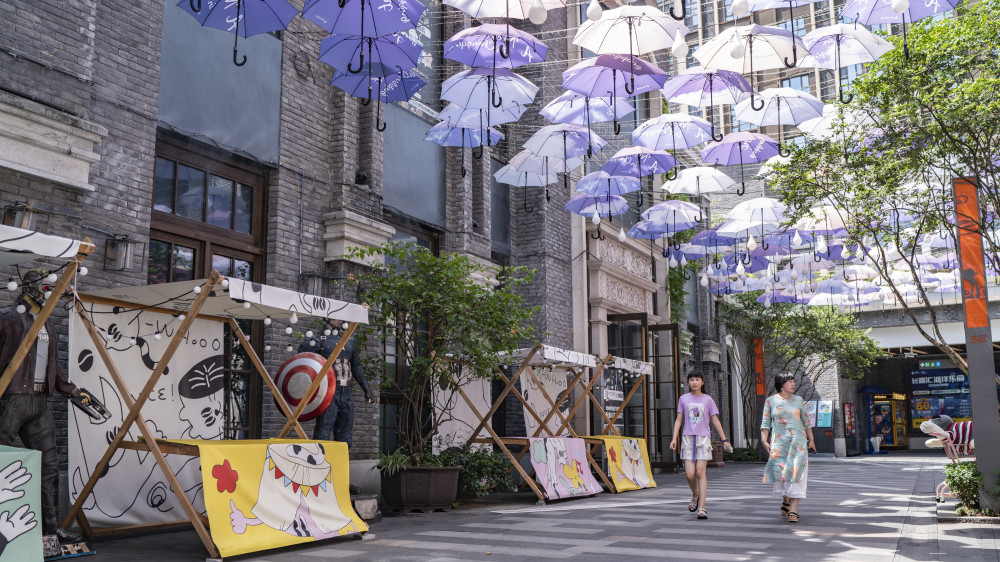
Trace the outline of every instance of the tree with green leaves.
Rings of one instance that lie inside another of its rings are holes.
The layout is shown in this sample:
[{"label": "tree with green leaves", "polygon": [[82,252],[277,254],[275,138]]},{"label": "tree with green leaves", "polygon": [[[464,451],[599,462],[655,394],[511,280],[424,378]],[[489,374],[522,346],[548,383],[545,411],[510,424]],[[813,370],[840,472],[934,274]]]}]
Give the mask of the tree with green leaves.
[{"label": "tree with green leaves", "polygon": [[399,447],[416,466],[433,460],[431,445],[440,425],[450,418],[450,408],[433,408],[433,401],[454,404],[458,387],[466,381],[496,378],[496,367],[505,363],[521,342],[530,341],[533,336],[532,316],[537,310],[527,306],[515,289],[531,282],[533,272],[524,268],[487,268],[462,255],[450,253],[435,255],[425,248],[406,243],[389,243],[368,249],[352,249],[350,257],[373,265],[369,272],[357,278],[362,300],[371,306],[374,321],[361,330],[362,341],[376,340],[386,352],[365,357],[366,368],[384,389],[400,399],[396,419]]},{"label": "tree with green leaves", "polygon": [[839,105],[840,117],[825,138],[807,137],[806,143],[793,148],[789,162],[776,165],[766,180],[791,210],[790,223],[812,212],[811,207],[823,205],[847,225],[847,242],[878,271],[881,281],[890,291],[888,304],[910,318],[922,336],[967,373],[966,361],[946,341],[939,327],[936,300],[924,277],[941,251],[927,246],[954,246],[958,231],[951,183],[955,178],[976,177],[979,186],[981,214],[970,221],[983,232],[985,254],[994,271],[999,270],[1000,240],[997,219],[1000,203],[1000,0],[986,0],[957,9],[955,17],[921,20],[908,28],[909,58],[905,58],[899,37],[885,37],[898,46],[881,58],[851,85],[854,99],[849,106]]},{"label": "tree with green leaves", "polygon": [[836,370],[841,377],[859,379],[883,352],[877,342],[865,332],[854,327],[855,317],[828,306],[804,306],[786,303],[763,304],[756,301],[761,291],[729,295],[719,306],[719,321],[725,325],[728,332],[746,352],[744,362],[740,367],[740,395],[744,424],[744,433],[751,441],[756,434],[756,393],[753,364],[754,338],[762,338],[765,361],[765,374],[772,376],[777,373],[788,372],[795,375],[797,391],[807,400],[814,396],[818,378],[824,374]]}]

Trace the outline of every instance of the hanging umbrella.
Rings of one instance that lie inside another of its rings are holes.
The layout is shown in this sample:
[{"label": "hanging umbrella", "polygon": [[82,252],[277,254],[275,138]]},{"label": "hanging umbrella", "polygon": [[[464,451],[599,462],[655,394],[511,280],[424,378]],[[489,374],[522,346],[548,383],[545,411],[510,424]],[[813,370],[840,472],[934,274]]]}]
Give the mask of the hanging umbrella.
[{"label": "hanging umbrella", "polygon": [[743,176],[743,165],[747,163],[763,163],[766,159],[778,154],[777,145],[773,139],[761,134],[745,132],[737,132],[726,135],[722,141],[714,141],[710,143],[700,152],[704,162],[722,165],[732,165],[739,164],[741,172],[741,187],[736,194],[742,196],[745,191],[745,180]]},{"label": "hanging umbrella", "polygon": [[491,109],[466,109],[455,103],[449,103],[442,111],[437,114],[437,119],[462,127],[474,127],[485,128],[489,126],[498,125],[518,121],[521,116],[528,109],[524,105],[513,105],[503,110]]},{"label": "hanging umbrella", "polygon": [[721,133],[716,136],[714,125],[714,108],[715,104],[728,105],[736,104],[749,96],[751,89],[750,85],[743,76],[736,72],[724,70],[711,70],[696,66],[685,69],[666,82],[660,91],[664,98],[671,101],[701,108],[707,105],[709,112],[708,120],[712,125],[712,140],[721,140]]},{"label": "hanging umbrella", "polygon": [[[359,74],[367,67],[370,77],[374,69],[385,69],[391,74],[397,72],[397,69],[407,69],[415,67],[423,47],[402,34],[397,33],[377,38],[341,34],[328,36],[321,41],[319,60],[345,73]],[[358,66],[354,66],[354,59],[358,59]],[[367,50],[367,66],[365,55]]]},{"label": "hanging umbrella", "polygon": [[398,69],[397,73],[389,73],[381,68],[376,76],[360,74],[346,74],[338,70],[334,71],[331,84],[339,88],[353,97],[362,98],[362,104],[367,105],[374,97],[377,101],[376,124],[377,131],[385,131],[386,123],[380,121],[380,111],[381,103],[387,103],[407,101],[427,83],[420,76],[411,70]]},{"label": "hanging umbrella", "polygon": [[597,235],[591,235],[593,238],[603,240],[604,236],[601,232],[600,219],[601,215],[613,216],[625,213],[629,209],[626,200],[622,197],[615,195],[593,195],[581,193],[570,198],[564,207],[564,209],[576,214],[592,217],[592,221],[597,227]]},{"label": "hanging umbrella", "polygon": [[202,26],[214,28],[234,33],[233,62],[236,66],[243,66],[247,60],[245,54],[240,61],[238,55],[238,37],[245,38],[259,34],[285,29],[299,11],[285,0],[229,0],[222,2],[209,2],[204,7],[201,0],[181,0],[177,5],[194,17]]},{"label": "hanging umbrella", "polygon": [[[443,3],[463,11],[473,18],[477,19],[492,18],[521,19],[529,19],[536,25],[541,25],[547,17],[547,10],[565,7],[565,0],[444,0]],[[505,59],[511,55],[513,40],[508,21],[506,25],[508,30],[504,35],[504,46],[497,51]]]},{"label": "hanging umbrella", "polygon": [[[474,67],[506,68],[510,69],[545,60],[548,50],[547,46],[530,33],[514,28],[497,24],[484,24],[466,29],[457,33],[443,44],[443,57]],[[507,57],[499,56],[500,46],[510,43],[511,51]]]},{"label": "hanging umbrella", "polygon": [[567,91],[545,106],[539,113],[553,123],[568,123],[590,127],[591,123],[597,123],[609,121],[615,121],[635,111],[634,107],[624,98],[588,97],[577,92]]},{"label": "hanging umbrella", "polygon": [[627,236],[634,239],[658,239],[697,227],[700,223],[691,221],[662,223],[647,220],[643,220],[634,224],[627,233]]},{"label": "hanging umbrella", "polygon": [[823,109],[825,104],[813,95],[800,90],[784,87],[764,89],[760,94],[760,98],[764,103],[759,107],[752,107],[752,101],[748,99],[736,104],[733,109],[734,117],[739,120],[756,124],[760,126],[776,125],[778,129],[778,137],[777,142],[780,155],[786,156],[790,153],[782,146],[781,138],[782,132],[782,122],[787,125],[795,125],[805,120],[822,116]]},{"label": "hanging umbrella", "polygon": [[[443,121],[433,126],[425,136],[425,140],[447,147],[461,147],[461,176],[466,177],[466,169],[464,165],[464,148],[483,144],[483,135],[487,136],[491,144],[498,142],[503,138],[503,134],[492,128],[486,129],[458,127]],[[488,134],[484,135],[483,131],[488,131]]]},{"label": "hanging umbrella", "polygon": [[753,79],[755,71],[772,70],[794,67],[797,61],[788,64],[788,57],[795,58],[798,46],[805,47],[801,40],[789,31],[778,27],[770,27],[753,24],[728,28],[715,37],[706,42],[694,52],[693,56],[707,69],[727,70],[750,75],[750,93],[751,105],[757,108],[754,98]]},{"label": "hanging umbrella", "polygon": [[766,242],[772,244],[785,246],[793,248],[809,244],[814,240],[814,235],[812,232],[802,231],[795,229],[790,229],[770,234],[764,238]]},{"label": "hanging umbrella", "polygon": [[[549,175],[518,170],[508,164],[499,169],[494,175],[495,180],[500,183],[511,185],[515,187],[542,187],[558,181],[558,177],[555,173]],[[527,197],[525,197],[524,204],[524,211],[531,214],[535,209],[527,206]],[[546,200],[551,201],[548,190],[546,187]]]},{"label": "hanging umbrella", "polygon": [[[635,129],[632,134],[632,144],[655,150],[663,150],[671,147],[675,160],[678,148],[686,149],[711,139],[712,133],[712,125],[707,121],[695,116],[679,114],[664,114],[644,122]],[[666,179],[672,179],[677,176],[675,171],[672,178],[669,174]]]},{"label": "hanging umbrella", "polygon": [[801,62],[799,66],[830,69],[834,71],[839,100],[845,104],[852,100],[854,94],[849,94],[846,98],[842,89],[840,68],[844,67],[873,62],[895,47],[891,43],[875,35],[863,27],[841,24],[837,24],[826,27],[814,29],[803,37],[803,42],[810,52]]},{"label": "hanging umbrella", "polygon": [[751,221],[740,219],[728,219],[716,227],[716,231],[722,236],[745,240],[751,237],[761,238],[768,234],[779,231],[781,227],[776,223],[755,221]]},{"label": "hanging umbrella", "polygon": [[530,105],[533,101],[539,88],[525,78],[507,69],[474,68],[457,73],[443,82],[440,96],[442,100],[451,101],[467,109],[509,108],[514,105]]},{"label": "hanging umbrella", "polygon": [[569,124],[559,124],[542,127],[524,143],[524,148],[538,156],[558,157],[564,160],[564,181],[568,189],[568,158],[590,154],[593,146],[599,151],[606,143],[603,139],[585,127]]},{"label": "hanging umbrella", "polygon": [[639,146],[640,147],[627,147],[620,150],[605,163],[601,169],[612,175],[637,177],[665,173],[675,166],[676,162],[672,156],[664,151],[659,151]]},{"label": "hanging umbrella", "polygon": [[672,194],[680,194],[693,195],[699,197],[703,194],[721,191],[733,185],[735,181],[727,175],[715,168],[700,166],[680,170],[675,179],[668,181],[662,185],[660,189],[665,190]]},{"label": "hanging umbrella", "polygon": [[689,202],[678,200],[668,200],[652,206],[640,215],[645,220],[658,223],[700,223],[704,218],[701,208],[698,206]]},{"label": "hanging umbrella", "polygon": [[[687,45],[684,38],[691,30],[654,6],[624,6],[603,12],[598,20],[587,20],[581,24],[572,43],[599,55],[610,54],[628,55],[630,61],[636,56],[668,48],[674,45],[686,49]],[[635,84],[631,82],[628,88],[630,96],[635,93]]]},{"label": "hanging umbrella", "polygon": [[955,8],[960,0],[941,0],[912,2],[908,0],[897,0],[893,1],[879,0],[849,0],[844,6],[841,15],[866,25],[893,24],[902,23],[903,29],[904,56],[909,59],[909,51],[906,39],[906,23],[920,20]]},{"label": "hanging umbrella", "polygon": [[759,197],[742,202],[737,205],[727,213],[727,217],[731,220],[743,220],[751,222],[778,223],[784,221],[784,213],[787,207],[776,199],[764,197]]},{"label": "hanging umbrella", "polygon": [[812,232],[817,235],[838,235],[846,231],[847,226],[845,221],[849,218],[849,213],[845,210],[839,209],[833,206],[827,205],[809,208],[808,214],[801,217],[792,227],[799,230]]},{"label": "hanging umbrella", "polygon": [[633,177],[623,176],[613,176],[604,171],[600,170],[586,175],[576,183],[576,188],[578,192],[592,195],[610,195],[621,196],[641,189],[639,180]]},{"label": "hanging umbrella", "polygon": [[[804,6],[821,0],[734,0],[731,9],[733,14],[737,17],[741,17],[749,12],[754,12],[762,10],[788,8],[790,31],[793,36],[795,35],[795,19],[792,8]],[[793,61],[788,67],[794,67],[797,59],[797,50],[793,44]]]},{"label": "hanging umbrella", "polygon": [[620,134],[620,128],[617,118],[617,112],[614,108],[617,98],[637,95],[660,88],[668,77],[667,73],[653,64],[640,59],[616,55],[601,55],[593,58],[586,59],[564,71],[562,83],[563,88],[576,92],[588,97],[607,97],[611,101],[615,117],[613,118],[615,135]]},{"label": "hanging umbrella", "polygon": [[[871,116],[858,110],[835,104],[826,104],[822,116],[804,121],[798,125],[798,129],[819,139],[829,139],[842,127],[874,126],[875,123]],[[846,136],[846,130],[842,133]]]},{"label": "hanging umbrella", "polygon": [[355,34],[368,37],[378,37],[415,28],[426,8],[423,4],[416,0],[307,0],[303,9],[303,17],[333,34]]},{"label": "hanging umbrella", "polygon": [[547,156],[537,156],[528,150],[523,150],[510,159],[509,164],[517,170],[532,172],[540,174],[550,174],[555,169],[574,169],[584,165],[584,161],[580,158],[576,157],[572,157],[564,161],[561,157]]}]

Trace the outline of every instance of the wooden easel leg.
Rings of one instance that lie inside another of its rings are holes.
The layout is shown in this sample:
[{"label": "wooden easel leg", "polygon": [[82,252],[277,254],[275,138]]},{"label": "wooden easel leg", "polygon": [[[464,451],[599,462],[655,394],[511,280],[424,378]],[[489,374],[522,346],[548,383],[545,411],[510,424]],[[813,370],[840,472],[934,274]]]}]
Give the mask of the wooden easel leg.
[{"label": "wooden easel leg", "polygon": [[[523,371],[529,364],[535,354],[541,348],[537,345],[527,353],[518,370],[511,379],[508,380],[504,373],[498,367],[497,371],[506,384],[505,388],[472,433],[473,436],[478,435],[483,427],[499,408],[503,403],[504,399],[511,390]],[[467,444],[471,442],[471,438]]]}]

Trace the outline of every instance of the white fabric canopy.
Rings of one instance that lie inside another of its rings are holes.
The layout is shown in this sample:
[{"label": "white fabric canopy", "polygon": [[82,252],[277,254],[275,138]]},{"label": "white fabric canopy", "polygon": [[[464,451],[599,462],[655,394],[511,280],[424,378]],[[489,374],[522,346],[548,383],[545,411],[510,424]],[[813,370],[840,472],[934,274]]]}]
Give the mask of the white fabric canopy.
[{"label": "white fabric canopy", "polygon": [[[217,284],[201,309],[198,315],[253,320],[262,320],[268,317],[277,320],[287,320],[294,314],[299,317],[309,316],[349,322],[368,323],[368,310],[365,306],[312,295],[238,279],[230,278],[228,288]],[[123,287],[93,291],[82,294],[82,298],[92,297],[124,302],[146,307],[159,307],[182,312],[188,310],[196,297],[193,288],[204,285],[205,279],[152,285]],[[249,309],[244,306],[244,302],[250,303]]]},{"label": "white fabric canopy", "polygon": [[619,357],[615,357],[613,365],[614,368],[621,369],[635,374],[652,376],[653,372],[653,365],[652,363]]},{"label": "white fabric canopy", "polygon": [[[596,367],[596,359],[590,354],[572,351],[541,344],[529,363],[529,365],[564,366],[573,366]],[[514,361],[522,361],[533,348],[524,348],[516,350],[511,357]]]},{"label": "white fabric canopy", "polygon": [[0,265],[11,265],[42,258],[73,258],[86,243],[72,239],[55,236],[8,226],[0,225]]}]

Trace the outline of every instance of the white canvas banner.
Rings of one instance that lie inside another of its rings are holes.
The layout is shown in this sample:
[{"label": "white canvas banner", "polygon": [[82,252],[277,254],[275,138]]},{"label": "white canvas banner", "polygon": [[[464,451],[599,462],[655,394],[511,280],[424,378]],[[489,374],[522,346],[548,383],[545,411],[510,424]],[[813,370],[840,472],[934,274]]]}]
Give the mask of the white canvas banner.
[{"label": "white canvas banner", "polygon": [[[469,440],[473,430],[480,424],[480,419],[458,391],[436,385],[433,388],[433,398],[436,414],[441,421],[438,427],[438,432],[433,441],[434,452],[438,453],[451,447],[461,447]],[[491,382],[483,379],[463,381],[462,390],[471,401],[480,415],[485,415],[491,407]],[[489,433],[483,428],[477,437],[490,438]],[[473,450],[487,446],[486,444],[472,444]]]},{"label": "white canvas banner", "polygon": [[[559,400],[568,387],[568,370],[559,368],[533,368],[533,371],[549,399],[553,401]],[[530,375],[525,372],[519,379],[522,385],[523,395],[526,401],[543,421],[552,410],[552,406]],[[524,415],[527,437],[535,436],[539,426],[539,422],[525,407]],[[546,424],[547,428],[555,435],[570,436],[568,429],[564,429],[556,435],[555,430],[562,424],[559,414],[553,414]],[[569,401],[564,401],[559,411],[565,416],[569,409]],[[539,436],[544,437],[551,435],[543,429]]]},{"label": "white canvas banner", "polygon": [[[194,439],[221,439],[223,435],[224,360],[222,322],[198,319],[194,321],[141,411],[156,438]],[[107,407],[112,419],[96,421],[77,408],[69,408],[69,501],[74,502],[121,425],[128,410],[80,317],[74,311],[70,322],[69,367],[71,380],[78,386],[88,390]],[[84,505],[85,515],[94,527],[106,527],[174,521],[187,519],[154,458],[149,452],[120,449],[113,456],[109,467]],[[142,310],[131,310],[104,304],[84,303],[85,307],[106,342],[105,346],[134,399],[143,388],[181,322],[174,315]],[[200,467],[197,457],[169,455],[168,460],[184,489],[199,511],[204,512]],[[142,435],[134,424],[125,439],[138,440]]]}]

